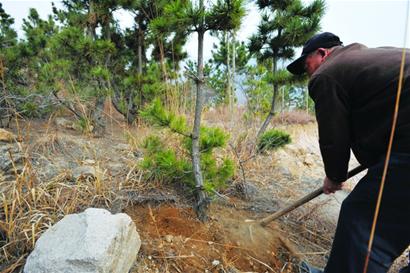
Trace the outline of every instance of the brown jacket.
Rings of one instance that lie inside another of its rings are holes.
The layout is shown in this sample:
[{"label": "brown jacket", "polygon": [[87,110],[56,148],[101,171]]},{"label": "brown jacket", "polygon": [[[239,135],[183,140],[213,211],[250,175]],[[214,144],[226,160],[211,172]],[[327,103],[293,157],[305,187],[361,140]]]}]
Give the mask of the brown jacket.
[{"label": "brown jacket", "polygon": [[[360,163],[368,167],[381,160],[386,153],[391,130],[402,54],[402,49],[396,48],[369,48],[358,43],[336,48],[321,65],[312,76],[309,83],[309,93],[315,103],[316,115],[319,128],[319,139],[320,147],[327,177],[337,182],[342,182],[346,180],[349,159],[351,149]],[[393,146],[393,152],[410,154],[410,51],[407,51],[402,92],[398,119]]]}]

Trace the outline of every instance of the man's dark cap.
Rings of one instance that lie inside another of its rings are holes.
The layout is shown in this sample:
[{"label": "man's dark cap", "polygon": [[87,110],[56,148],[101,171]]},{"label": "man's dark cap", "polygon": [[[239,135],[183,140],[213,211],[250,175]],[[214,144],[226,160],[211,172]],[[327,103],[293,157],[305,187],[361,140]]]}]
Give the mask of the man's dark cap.
[{"label": "man's dark cap", "polygon": [[305,60],[308,54],[313,52],[319,48],[330,48],[334,46],[342,45],[342,43],[339,38],[339,37],[329,32],[323,32],[325,33],[316,34],[305,43],[300,57],[291,63],[287,66],[287,70],[293,74],[300,75],[305,72],[304,64],[305,66]]}]

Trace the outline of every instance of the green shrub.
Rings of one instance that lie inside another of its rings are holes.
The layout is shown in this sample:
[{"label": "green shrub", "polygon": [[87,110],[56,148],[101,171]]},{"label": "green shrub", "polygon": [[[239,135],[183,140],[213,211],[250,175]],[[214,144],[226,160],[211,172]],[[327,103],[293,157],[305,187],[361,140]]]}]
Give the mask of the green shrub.
[{"label": "green shrub", "polygon": [[273,129],[267,131],[259,138],[258,145],[258,150],[259,152],[278,148],[290,143],[291,142],[291,138],[289,134],[285,132],[278,130]]},{"label": "green shrub", "polygon": [[27,102],[23,104],[21,108],[21,112],[24,116],[29,117],[34,117],[39,115],[39,109],[38,105],[33,102]]}]

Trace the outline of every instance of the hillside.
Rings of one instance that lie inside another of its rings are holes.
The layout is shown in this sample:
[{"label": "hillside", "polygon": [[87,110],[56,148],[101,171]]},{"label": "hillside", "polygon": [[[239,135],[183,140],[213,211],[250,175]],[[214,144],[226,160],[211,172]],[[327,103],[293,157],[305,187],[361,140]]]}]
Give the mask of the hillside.
[{"label": "hillside", "polygon": [[[259,220],[292,202],[321,185],[323,173],[317,141],[317,128],[314,122],[287,124],[283,116],[275,120],[275,126],[291,133],[292,143],[280,149],[259,154],[242,164],[227,189],[214,195],[209,214],[210,220],[205,223],[198,221],[192,210],[192,200],[185,188],[180,185],[146,182],[138,164],[144,155],[140,147],[142,139],[154,130],[141,125],[129,127],[112,117],[105,136],[95,139],[72,129],[75,124],[71,117],[52,118],[48,121],[15,121],[10,129],[19,141],[1,142],[0,164],[1,172],[0,180],[1,206],[0,245],[4,254],[0,255],[0,272],[21,272],[21,266],[42,232],[65,215],[82,211],[89,207],[100,207],[109,209],[113,213],[124,212],[132,217],[142,238],[142,247],[132,272],[297,272],[295,265],[302,259],[318,266],[323,266],[329,251],[340,205],[349,188],[332,196],[322,196],[265,227],[251,220]],[[222,108],[205,113],[204,123],[222,126],[231,133],[230,144],[224,152],[236,157],[237,163],[251,156],[249,150],[258,122],[241,122],[241,114],[230,116]],[[356,178],[349,182],[350,189],[354,186]]]}]

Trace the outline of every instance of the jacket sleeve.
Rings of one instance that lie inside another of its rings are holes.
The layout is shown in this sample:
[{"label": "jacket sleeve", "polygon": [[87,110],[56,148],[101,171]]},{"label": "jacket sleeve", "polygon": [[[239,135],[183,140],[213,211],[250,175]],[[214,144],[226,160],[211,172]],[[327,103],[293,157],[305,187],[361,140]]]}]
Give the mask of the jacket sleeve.
[{"label": "jacket sleeve", "polygon": [[350,157],[350,131],[349,120],[350,116],[349,97],[348,92],[335,80],[329,76],[325,75],[318,75],[313,77],[309,83],[309,93],[315,103],[316,118],[318,123],[319,131],[319,141],[322,158],[324,163],[326,176],[335,182],[340,183],[344,182],[347,178],[348,164]]}]

